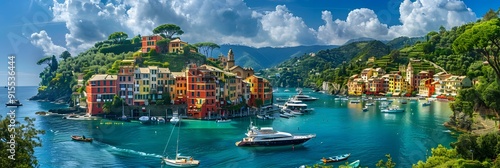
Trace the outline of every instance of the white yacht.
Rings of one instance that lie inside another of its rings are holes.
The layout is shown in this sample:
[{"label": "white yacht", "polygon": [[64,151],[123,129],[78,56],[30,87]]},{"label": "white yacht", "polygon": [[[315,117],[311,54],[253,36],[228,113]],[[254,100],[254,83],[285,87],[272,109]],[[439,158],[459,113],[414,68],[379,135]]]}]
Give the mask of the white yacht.
[{"label": "white yacht", "polygon": [[304,95],[301,90],[300,92],[299,90],[299,93],[292,98],[294,99],[304,101],[313,101],[318,100],[318,98],[309,96],[308,95]]},{"label": "white yacht", "polygon": [[171,122],[174,126],[175,125],[180,121],[178,114],[178,113],[176,110],[174,113],[173,111],[173,116],[170,120],[170,124]]},{"label": "white yacht", "polygon": [[386,109],[381,110],[381,112],[386,113],[395,113],[404,112],[404,109],[402,109],[398,106],[394,105]]},{"label": "white yacht", "polygon": [[307,109],[307,104],[306,104],[299,100],[291,99],[290,100],[286,102],[283,106],[283,109],[296,110],[302,111],[306,109]]},{"label": "white yacht", "polygon": [[251,122],[250,127],[248,131],[245,135],[247,136],[240,141],[236,142],[236,146],[245,147],[271,146],[297,145],[299,145],[315,137],[315,134],[295,135],[286,132],[276,131],[271,127],[263,127],[259,129],[257,127],[253,126],[253,122]]},{"label": "white yacht", "polygon": [[149,116],[141,116],[139,119],[140,122],[144,124],[146,124],[150,122],[150,120]]}]

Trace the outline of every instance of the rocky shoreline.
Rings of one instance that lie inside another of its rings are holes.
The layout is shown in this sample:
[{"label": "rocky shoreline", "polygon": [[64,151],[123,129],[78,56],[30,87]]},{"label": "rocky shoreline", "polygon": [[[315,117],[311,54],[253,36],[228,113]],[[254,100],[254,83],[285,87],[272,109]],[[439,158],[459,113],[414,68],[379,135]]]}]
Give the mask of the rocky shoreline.
[{"label": "rocky shoreline", "polygon": [[[453,124],[452,121],[448,121],[443,124],[446,127],[453,130],[464,133],[469,133],[477,135],[480,135],[485,134],[490,132],[499,131],[498,126],[498,125],[494,120],[486,118],[482,116],[477,113],[475,113],[473,119],[474,117],[474,119],[472,123],[462,124]],[[470,125],[470,126],[467,125],[471,124]]]}]

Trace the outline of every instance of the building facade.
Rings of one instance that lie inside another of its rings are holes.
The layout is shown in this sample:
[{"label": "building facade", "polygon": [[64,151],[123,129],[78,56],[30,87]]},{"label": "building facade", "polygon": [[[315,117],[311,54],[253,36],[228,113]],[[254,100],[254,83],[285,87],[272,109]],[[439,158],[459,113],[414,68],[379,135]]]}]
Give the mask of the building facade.
[{"label": "building facade", "polygon": [[117,75],[97,74],[94,75],[88,80],[86,88],[87,98],[87,107],[88,109],[87,113],[94,115],[103,113],[103,107],[105,102],[111,102],[116,94],[117,90]]}]

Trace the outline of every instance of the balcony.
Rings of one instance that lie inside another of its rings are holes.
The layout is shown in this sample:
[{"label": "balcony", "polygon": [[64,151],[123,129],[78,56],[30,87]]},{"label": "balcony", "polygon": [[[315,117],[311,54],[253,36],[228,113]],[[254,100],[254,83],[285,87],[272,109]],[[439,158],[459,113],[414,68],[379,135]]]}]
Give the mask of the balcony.
[{"label": "balcony", "polygon": [[133,97],[133,95],[128,95],[127,97],[128,99],[132,99]]},{"label": "balcony", "polygon": [[158,94],[162,94],[164,92],[162,91],[158,91]]},{"label": "balcony", "polygon": [[120,96],[120,98],[125,99],[127,97],[125,96]]},{"label": "balcony", "polygon": [[125,91],[127,89],[125,88],[120,88],[121,91]]},{"label": "balcony", "polygon": [[96,99],[96,102],[101,102],[103,100],[101,99]]},{"label": "balcony", "polygon": [[138,87],[139,87],[139,84],[136,84],[133,86]]},{"label": "balcony", "polygon": [[133,88],[128,88],[127,91],[133,91]]}]

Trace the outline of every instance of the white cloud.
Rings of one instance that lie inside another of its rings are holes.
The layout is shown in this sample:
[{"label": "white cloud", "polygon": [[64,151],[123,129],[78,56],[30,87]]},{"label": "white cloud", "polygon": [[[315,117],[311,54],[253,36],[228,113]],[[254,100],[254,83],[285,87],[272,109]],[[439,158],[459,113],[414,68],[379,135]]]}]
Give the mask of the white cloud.
[{"label": "white cloud", "polygon": [[58,56],[59,55],[66,50],[65,48],[54,44],[52,41],[52,40],[46,32],[47,31],[43,30],[38,33],[32,33],[30,39],[31,39],[31,43],[35,46],[42,48],[43,52],[47,55],[54,55]]},{"label": "white cloud", "polygon": [[73,55],[89,48],[97,41],[105,40],[108,35],[116,31],[123,31],[128,33],[130,37],[138,34],[145,35],[151,35],[154,28],[160,24],[171,23],[178,25],[186,32],[181,36],[183,40],[192,43],[207,41],[222,43],[240,44],[258,47],[269,46],[288,46],[322,44],[341,44],[350,39],[364,37],[379,39],[390,39],[400,36],[421,36],[432,30],[436,30],[442,25],[448,29],[476,19],[475,14],[460,0],[417,0],[413,2],[409,0],[404,0],[399,7],[401,25],[389,26],[381,22],[373,10],[364,8],[352,10],[345,19],[334,19],[330,11],[322,11],[321,16],[325,23],[316,29],[308,27],[300,16],[296,16],[283,5],[278,5],[274,9],[266,11],[250,9],[242,0],[211,1],[201,0],[110,0],[105,2],[94,0],[68,0],[59,3],[57,0],[53,0],[52,10],[55,21],[65,22],[68,30],[66,36],[66,46]]},{"label": "white cloud", "polygon": [[465,23],[475,21],[476,17],[475,13],[469,8],[467,8],[464,2],[456,0],[419,0],[412,2],[409,0],[404,0],[400,6],[400,21],[403,25],[392,26],[390,32],[390,37],[405,36],[421,36],[433,30],[437,30],[441,25],[448,29],[452,28],[452,27],[461,25]]},{"label": "white cloud", "polygon": [[325,22],[325,25],[320,26],[318,29],[318,34],[317,38],[327,44],[342,44],[348,40],[355,38],[366,37],[378,39],[386,39],[388,32],[388,28],[386,24],[382,24],[378,19],[374,11],[366,8],[359,9],[355,9],[348,14],[347,19],[344,21],[338,19],[333,22],[333,17],[329,11],[322,11],[322,18]]}]

